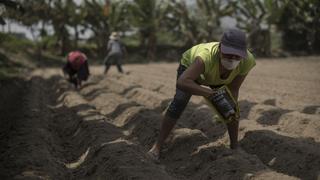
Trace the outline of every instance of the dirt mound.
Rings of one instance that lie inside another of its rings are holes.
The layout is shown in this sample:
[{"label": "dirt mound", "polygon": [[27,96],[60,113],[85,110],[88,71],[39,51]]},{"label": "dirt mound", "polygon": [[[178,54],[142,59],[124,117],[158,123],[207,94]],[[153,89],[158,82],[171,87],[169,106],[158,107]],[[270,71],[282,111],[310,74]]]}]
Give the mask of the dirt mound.
[{"label": "dirt mound", "polygon": [[46,89],[42,88],[45,83],[37,77],[35,77],[30,80],[12,80],[9,85],[2,89],[1,87],[1,94],[4,94],[5,101],[2,105],[2,109],[5,114],[1,114],[1,127],[6,127],[5,131],[1,130],[1,168],[0,175],[1,179],[20,179],[36,177],[41,178],[67,179],[68,173],[59,159],[63,156],[63,148],[60,144],[59,137],[56,135],[55,130],[51,125],[52,119],[53,121],[51,109],[46,107],[43,105],[48,105],[48,100],[51,97],[47,95]]},{"label": "dirt mound", "polygon": [[[308,60],[261,60],[245,82],[240,93],[241,122],[239,132],[241,149],[236,151],[228,149],[228,138],[225,125],[214,121],[210,110],[204,103],[202,97],[193,97],[169,138],[161,155],[160,164],[155,163],[145,155],[157,136],[163,113],[174,94],[177,64],[163,64],[131,65],[125,66],[127,74],[118,74],[113,68],[107,76],[101,76],[103,67],[90,67],[93,74],[80,90],[75,90],[62,78],[60,69],[45,69],[35,71],[24,80],[16,80],[1,84],[1,114],[0,179],[7,179],[174,179],[318,179],[320,174],[320,119],[319,115],[320,99],[318,95],[320,91],[319,74],[320,63],[312,58]],[[296,68],[304,68],[303,72],[296,74]]]},{"label": "dirt mound", "polygon": [[320,144],[311,139],[301,138],[293,138],[286,136],[280,135],[271,131],[261,130],[259,131],[254,131],[246,133],[245,137],[241,141],[241,146],[248,152],[257,155],[264,163],[268,165],[273,169],[286,174],[290,174],[303,179],[317,179],[320,171]]}]

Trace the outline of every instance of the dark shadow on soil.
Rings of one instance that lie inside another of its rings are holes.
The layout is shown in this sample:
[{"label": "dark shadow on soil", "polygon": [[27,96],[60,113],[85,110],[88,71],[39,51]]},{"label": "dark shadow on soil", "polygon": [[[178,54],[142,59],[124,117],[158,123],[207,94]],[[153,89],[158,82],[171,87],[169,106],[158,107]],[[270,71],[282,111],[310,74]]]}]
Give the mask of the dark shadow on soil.
[{"label": "dark shadow on soil", "polygon": [[91,101],[93,100],[100,95],[108,92],[107,90],[103,89],[95,89],[91,91],[85,95],[83,96],[85,96],[87,100]]},{"label": "dark shadow on soil", "polygon": [[317,114],[315,113],[320,112],[320,106],[318,105],[314,105],[312,106],[308,106],[304,107],[303,111],[302,112],[302,113],[309,114]]},{"label": "dark shadow on soil", "polygon": [[142,106],[135,102],[130,102],[128,103],[121,104],[116,107],[114,111],[106,115],[106,116],[112,118],[110,119],[114,119],[120,114],[121,114],[127,109],[131,107]]},{"label": "dark shadow on soil", "polygon": [[[85,82],[81,87],[81,89],[85,89],[84,88],[98,84],[100,82]],[[89,76],[89,78],[90,78],[90,77]]]},{"label": "dark shadow on soil", "polygon": [[[1,113],[0,148],[1,155],[0,156],[1,161],[0,168],[0,179],[40,179],[46,177],[53,179],[69,179],[68,171],[61,162],[63,162],[63,153],[60,145],[62,141],[56,133],[61,129],[54,129],[55,126],[54,119],[55,114],[53,109],[49,106],[50,98],[54,98],[53,89],[50,88],[58,77],[47,80],[40,77],[33,77],[30,81],[18,80],[13,80],[1,87],[1,105],[2,110],[7,113]],[[64,117],[69,117],[64,114]]]},{"label": "dark shadow on soil", "polygon": [[[63,92],[56,91],[57,83],[60,76],[56,76],[49,79],[43,79],[40,77],[34,77],[29,81],[25,81],[21,79],[12,79],[5,81],[1,81],[0,94],[1,105],[0,124],[0,179],[11,179],[15,178],[22,179],[41,179],[45,177],[52,179],[72,179],[73,170],[68,168],[64,165],[78,160],[87,149],[94,149],[103,143],[111,141],[123,136],[122,132],[116,127],[99,116],[93,120],[87,122],[82,116],[78,116],[77,112],[95,109],[95,107],[85,104],[81,104],[73,107],[57,106],[60,102],[56,101]],[[45,96],[40,94],[33,99],[27,98],[29,93],[38,93],[38,92],[31,92],[31,84],[41,87],[37,90]],[[107,173],[100,173],[105,177],[111,176]],[[38,109],[33,109],[33,104]]]},{"label": "dark shadow on soil", "polygon": [[130,86],[124,90],[122,90],[124,91],[120,93],[120,95],[124,95],[128,93],[130,91],[136,88],[140,88],[143,86],[139,85],[132,85],[134,86]]},{"label": "dark shadow on soil", "polygon": [[10,179],[15,175],[22,171],[23,167],[20,167],[23,165],[16,162],[17,158],[13,157],[14,152],[10,152],[15,148],[10,147],[12,139],[17,136],[17,132],[19,128],[20,121],[23,121],[23,115],[22,108],[23,102],[22,100],[27,92],[26,90],[28,86],[27,81],[17,78],[12,79],[6,79],[0,81],[1,86],[0,87],[0,130],[0,179]]},{"label": "dark shadow on soil", "polygon": [[[170,177],[160,166],[153,163],[145,157],[145,152],[150,147],[157,137],[164,111],[171,99],[167,99],[161,102],[159,106],[151,109],[133,102],[118,104],[111,113],[105,116],[96,111],[96,107],[85,103],[69,107],[64,105],[59,99],[67,89],[60,88],[59,82],[60,76],[56,76],[49,79],[43,79],[38,77],[31,80],[39,86],[43,86],[46,94],[38,99],[41,106],[37,114],[30,113],[24,98],[27,92],[29,82],[17,80],[17,84],[8,85],[0,87],[1,112],[8,112],[1,115],[0,126],[0,179],[10,179],[19,173],[21,178],[28,178],[20,173],[27,169],[31,172],[41,172],[38,177],[48,177],[52,179],[97,179],[105,177],[114,177],[120,179],[128,179],[134,177],[145,177],[154,174],[163,179]],[[255,164],[254,155],[239,155],[224,146],[199,148],[220,138],[226,131],[225,125],[213,121],[208,108],[204,108],[200,105],[190,102],[178,122],[174,131],[170,137],[163,154],[162,162],[170,173],[179,176],[194,179],[207,179],[219,177],[230,179],[237,177],[243,178],[247,172],[259,172],[267,167]],[[246,134],[240,143],[246,151],[256,155],[266,164],[270,164],[270,168],[283,173],[305,179],[315,179],[320,167],[320,144],[306,138],[292,138],[279,135],[270,131],[253,131]],[[267,124],[277,124],[280,116],[290,111],[283,109],[263,112],[258,121]],[[36,150],[22,147],[18,148],[9,143],[15,140],[15,145],[28,144],[32,138],[39,138]],[[255,103],[247,101],[241,101],[242,114],[246,119]],[[25,129],[25,120],[30,117],[40,121],[36,128],[29,127]],[[120,116],[126,117],[123,127],[118,127],[110,122]],[[138,107],[138,111],[130,116],[123,112],[132,107]],[[88,97],[98,97],[100,90],[94,90]],[[29,139],[20,139],[19,137],[32,133]],[[88,114],[80,115],[80,111],[88,111]],[[124,91],[124,95],[136,86]],[[269,163],[275,158],[273,164]],[[18,158],[24,156],[23,160]],[[80,157],[84,157],[82,161]]]},{"label": "dark shadow on soil", "polygon": [[[165,164],[172,174],[179,174],[183,177],[192,177],[192,179],[206,179],[218,177],[224,175],[224,177],[235,177],[234,174],[238,177],[244,177],[246,172],[257,172],[266,168],[265,166],[253,164],[251,158],[254,156],[236,156],[230,149],[221,146],[205,148],[194,154],[198,147],[217,140],[226,132],[226,127],[222,124],[212,121],[211,115],[208,115],[208,109],[204,108],[197,104],[190,102],[185,111],[179,120],[173,133],[170,137],[163,154],[162,163]],[[255,154],[267,165],[276,156],[276,161],[270,168],[288,175],[295,176],[305,179],[312,179],[318,171],[320,157],[318,152],[319,144],[306,140],[308,139],[290,138],[266,131],[254,131],[252,134],[248,133],[240,143],[243,148],[248,152]],[[106,115],[107,119],[102,119],[91,121],[89,126],[96,127],[100,127],[102,123],[106,123],[111,127],[120,129],[126,131],[126,135],[122,135],[123,138],[143,147],[142,149],[147,150],[157,138],[164,111],[171,99],[167,99],[161,102],[159,106],[151,109],[137,103],[133,102],[118,104],[110,114]],[[87,128],[81,137],[79,134],[76,139],[85,139],[78,142],[74,147],[78,147],[84,142],[88,141],[92,144],[87,143],[75,157],[79,157],[88,147],[98,147],[93,153],[98,153],[97,157],[91,153],[83,164],[75,172],[84,174],[94,174],[104,166],[98,165],[90,165],[92,160],[97,160],[103,164],[112,161],[118,161],[110,156],[103,154],[111,151],[110,146],[102,155],[100,152],[102,148],[96,146],[108,138],[106,137],[100,139],[100,134],[105,133],[107,136],[107,131],[96,132],[96,129]],[[279,118],[284,114],[290,112],[290,110],[282,109],[273,110],[262,112],[258,122],[265,125],[273,125],[278,124]],[[242,119],[247,119],[252,108],[258,103],[245,100],[239,102],[241,110]],[[113,127],[111,122],[115,119],[121,117],[126,118],[122,127]],[[125,111],[133,107],[141,108],[138,111],[131,115],[126,114]],[[132,86],[117,94],[121,95],[125,95],[131,90],[140,86]],[[274,106],[277,102],[273,99],[265,101],[265,104]],[[185,130],[191,133],[181,133],[188,135],[179,136],[179,131]],[[99,93],[104,93],[97,90],[93,93],[98,97]],[[123,155],[124,150],[114,150]],[[91,134],[92,137],[86,138],[84,134]],[[217,171],[222,164],[225,169]],[[127,147],[124,143],[119,143],[120,146]],[[245,166],[245,172],[239,165]],[[197,176],[193,176],[192,173],[197,173]],[[108,129],[105,124],[104,126],[103,129]],[[71,111],[78,111],[76,108]],[[303,162],[302,166],[298,163]],[[119,171],[118,168],[113,171]],[[226,174],[218,174],[222,172]],[[308,164],[311,164],[311,169]]]},{"label": "dark shadow on soil", "polygon": [[240,142],[241,146],[248,152],[252,154],[256,154],[265,164],[269,164],[269,167],[277,171],[291,176],[295,176],[304,179],[310,180],[317,179],[318,175],[320,171],[320,144],[311,139],[305,138],[294,138],[280,135],[272,131],[262,130],[253,131],[247,132],[244,138]]},{"label": "dark shadow on soil", "polygon": [[[66,156],[72,158],[66,158],[73,168],[69,170],[73,175],[73,179],[99,179],[105,177],[112,177],[116,179],[129,179],[132,177],[137,177],[138,179],[152,176],[152,174],[156,175],[157,179],[170,179],[170,176],[164,171],[159,170],[159,166],[153,163],[145,157],[146,149],[136,144],[131,144],[126,141],[126,139],[131,139],[122,133],[123,128],[117,127],[111,123],[111,119],[108,117],[115,117],[126,109],[133,106],[137,106],[136,102],[118,105],[114,112],[106,116],[101,115],[98,111],[94,111],[95,107],[86,104],[82,104],[72,107],[65,107],[65,106],[55,109],[56,117],[55,125],[60,128],[59,131],[61,137],[64,137],[64,146],[70,148],[66,148]],[[86,153],[84,161],[78,164],[72,163],[78,161],[79,157]],[[90,113],[80,116],[76,112],[89,110]],[[59,95],[55,98],[58,99]]]},{"label": "dark shadow on soil", "polygon": [[247,119],[251,110],[254,106],[258,104],[259,103],[253,102],[251,102],[247,100],[241,100],[240,102],[239,100],[240,116],[240,120]]},{"label": "dark shadow on soil", "polygon": [[277,125],[281,116],[287,113],[292,112],[292,110],[290,110],[278,108],[279,109],[274,109],[262,112],[260,117],[257,120],[257,122],[263,125]]},{"label": "dark shadow on soil", "polygon": [[266,105],[276,106],[276,99],[267,99],[269,100],[266,100],[262,103]]}]

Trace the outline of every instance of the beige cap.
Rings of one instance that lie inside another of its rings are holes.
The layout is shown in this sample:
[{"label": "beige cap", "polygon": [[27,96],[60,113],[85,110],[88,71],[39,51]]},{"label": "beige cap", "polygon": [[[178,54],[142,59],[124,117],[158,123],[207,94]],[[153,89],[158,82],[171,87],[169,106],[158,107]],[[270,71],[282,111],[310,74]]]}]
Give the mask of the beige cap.
[{"label": "beige cap", "polygon": [[112,40],[116,40],[119,39],[119,34],[116,32],[112,32],[110,36],[108,37]]}]

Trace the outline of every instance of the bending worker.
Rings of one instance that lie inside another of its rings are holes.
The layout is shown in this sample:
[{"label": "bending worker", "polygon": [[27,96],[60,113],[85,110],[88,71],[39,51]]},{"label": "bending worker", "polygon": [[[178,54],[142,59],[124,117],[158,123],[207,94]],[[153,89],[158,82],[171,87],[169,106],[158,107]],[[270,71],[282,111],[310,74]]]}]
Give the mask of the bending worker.
[{"label": "bending worker", "polygon": [[[223,86],[227,87],[235,102],[239,101],[238,100],[239,89],[249,72],[256,65],[254,57],[247,49],[246,36],[243,32],[237,29],[230,29],[225,31],[220,42],[203,43],[195,46],[183,53],[177,72],[177,77],[176,92],[173,100],[169,106],[162,121],[160,132],[157,140],[147,154],[154,159],[159,160],[161,149],[165,140],[171,131],[187,105],[192,95],[202,96],[210,99],[219,87]],[[230,140],[230,149],[236,149],[238,145],[238,131],[239,125],[239,116],[232,121],[226,123]]]}]

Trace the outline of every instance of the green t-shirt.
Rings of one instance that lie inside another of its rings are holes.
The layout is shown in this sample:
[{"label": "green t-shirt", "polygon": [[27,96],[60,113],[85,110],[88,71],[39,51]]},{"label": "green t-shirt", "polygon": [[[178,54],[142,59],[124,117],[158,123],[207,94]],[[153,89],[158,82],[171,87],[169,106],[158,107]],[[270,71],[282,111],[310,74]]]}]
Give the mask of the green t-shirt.
[{"label": "green t-shirt", "polygon": [[215,86],[220,85],[227,85],[231,83],[234,78],[238,75],[245,75],[256,65],[255,60],[253,55],[248,51],[248,57],[242,60],[236,68],[232,70],[232,71],[226,79],[221,79],[219,73],[220,75],[219,68],[219,42],[213,42],[209,43],[205,43],[194,46],[190,49],[183,53],[181,61],[181,64],[188,67],[194,62],[196,57],[199,56],[203,60],[205,67],[205,71],[197,80],[200,84],[205,85],[211,85]]}]

